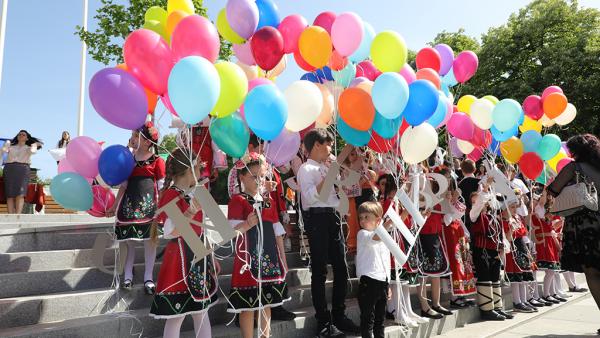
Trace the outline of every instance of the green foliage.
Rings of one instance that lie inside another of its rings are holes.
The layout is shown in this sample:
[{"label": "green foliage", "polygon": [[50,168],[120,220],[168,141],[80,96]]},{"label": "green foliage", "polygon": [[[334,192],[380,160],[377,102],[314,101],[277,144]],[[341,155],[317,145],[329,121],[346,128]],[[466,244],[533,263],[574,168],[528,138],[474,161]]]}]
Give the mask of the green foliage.
[{"label": "green foliage", "polygon": [[[113,63],[123,63],[123,59],[122,46],[125,39],[131,32],[142,27],[144,23],[144,15],[147,9],[153,6],[160,6],[166,9],[167,0],[129,0],[126,5],[116,4],[117,0],[101,0],[102,6],[98,9],[94,19],[98,22],[98,27],[94,32],[86,31],[80,26],[76,27],[76,33],[82,41],[85,41],[88,47],[88,53],[93,59],[106,65]],[[232,56],[231,44],[221,39],[221,44],[220,59],[227,60]],[[202,0],[193,0],[197,14],[207,17],[207,13]]]},{"label": "green foliage", "polygon": [[443,43],[451,47],[456,54],[466,50],[470,50],[477,53],[481,47],[479,43],[476,39],[465,34],[465,30],[461,28],[456,32],[448,32],[444,30],[440,33],[438,33],[434,39],[430,44],[432,46]]},{"label": "green foliage", "polygon": [[167,152],[171,153],[178,147],[176,141],[176,134],[172,133],[174,134],[168,134],[164,136],[163,137],[159,146],[159,152],[161,153],[165,153]]}]

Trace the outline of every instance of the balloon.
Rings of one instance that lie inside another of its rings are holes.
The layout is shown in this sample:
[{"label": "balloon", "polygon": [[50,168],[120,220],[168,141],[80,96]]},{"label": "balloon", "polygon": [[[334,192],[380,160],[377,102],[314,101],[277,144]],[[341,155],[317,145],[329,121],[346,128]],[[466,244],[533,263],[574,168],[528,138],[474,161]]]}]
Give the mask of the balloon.
[{"label": "balloon", "polygon": [[331,39],[334,47],[341,56],[349,56],[358,49],[362,40],[364,32],[362,19],[355,13],[351,12],[346,12],[337,16],[331,27]]},{"label": "balloon", "polygon": [[371,136],[369,131],[359,131],[350,127],[349,125],[345,123],[343,119],[338,117],[337,122],[337,130],[340,136],[347,143],[357,147],[364,146],[368,144],[370,140]]},{"label": "balloon", "polygon": [[[336,50],[334,50],[328,62],[328,66],[334,71],[339,71],[346,67],[349,63],[347,57],[344,57],[339,54]],[[353,67],[355,68],[354,64]]]},{"label": "balloon", "polygon": [[103,150],[98,161],[98,166],[99,174],[106,183],[111,186],[116,186],[126,181],[131,174],[136,164],[133,155],[126,146],[118,145],[112,145]]},{"label": "balloon", "polygon": [[224,61],[216,64],[214,66],[219,76],[220,81],[220,92],[219,97],[214,107],[211,112],[211,115],[218,117],[224,117],[234,112],[241,106],[248,91],[248,82],[243,70],[238,66],[231,62]]},{"label": "balloon", "polygon": [[447,124],[447,128],[449,133],[453,136],[459,139],[464,140],[472,140],[474,133],[474,125],[472,121],[468,115],[464,113],[460,112],[455,112],[450,118]]},{"label": "balloon", "polygon": [[89,88],[89,94],[91,103],[100,116],[110,123],[120,128],[134,130],[144,125],[148,110],[148,101],[142,85],[133,75],[121,69],[113,68],[106,68],[96,73],[90,81]]},{"label": "balloon", "polygon": [[202,57],[194,56],[190,56],[180,60],[173,68],[168,80],[169,96],[171,103],[181,119],[188,124],[195,124],[203,120],[212,111],[219,99],[221,88],[219,73],[211,62]]},{"label": "balloon", "polygon": [[572,122],[575,118],[577,114],[577,112],[576,108],[573,104],[569,103],[568,103],[566,108],[562,114],[554,118],[554,120],[558,125],[563,126],[564,126]]},{"label": "balloon", "polygon": [[544,115],[543,115],[539,122],[542,126],[547,128],[552,127],[555,123],[555,121],[554,120],[549,118],[548,116]]},{"label": "balloon", "polygon": [[448,87],[452,87],[458,84],[458,82],[455,77],[453,69],[451,68],[449,72],[442,78],[442,84],[447,86]]},{"label": "balloon", "polygon": [[530,117],[531,119],[536,120],[540,119],[544,115],[541,97],[537,95],[530,95],[523,101],[522,108],[526,116]]},{"label": "balloon", "polygon": [[306,73],[299,79],[309,81],[315,83],[322,84],[322,81],[313,73]]},{"label": "balloon", "polygon": [[67,173],[62,173],[54,177],[50,185],[50,191],[53,199],[66,209],[80,211],[84,211],[88,210],[92,207],[93,201],[92,189],[84,177],[76,173],[66,172]]},{"label": "balloon", "polygon": [[166,22],[168,15],[167,11],[163,8],[159,6],[152,6],[146,10],[144,17],[145,22],[152,21],[157,21],[164,25]]},{"label": "balloon", "polygon": [[126,39],[123,48],[124,58],[128,68],[143,85],[155,93],[161,95],[167,92],[167,84],[169,75],[173,66],[173,56],[169,47],[165,41],[155,32],[145,29],[138,29],[130,34]]},{"label": "balloon", "polygon": [[102,150],[99,144],[92,138],[85,136],[80,136],[73,139],[68,145],[66,151],[66,157],[71,165],[72,164],[77,173],[84,177],[93,178],[98,175],[98,161]]},{"label": "balloon", "polygon": [[357,77],[365,77],[371,81],[375,81],[377,77],[381,75],[382,74],[375,66],[372,61],[368,60],[367,60],[360,62],[357,66],[356,78]]},{"label": "balloon", "polygon": [[475,146],[469,142],[464,140],[456,139],[457,140],[456,143],[458,148],[462,153],[467,155],[471,153],[475,148]]},{"label": "balloon", "polygon": [[451,104],[444,94],[442,92],[438,92],[439,96],[439,99],[437,107],[434,113],[427,121],[430,124],[435,128],[437,128],[443,125],[445,121],[448,114],[448,110],[451,106]]},{"label": "balloon", "polygon": [[470,79],[476,72],[478,67],[478,57],[474,52],[470,51],[464,51],[459,53],[455,59],[452,66],[453,72],[456,79],[459,83],[464,83]]},{"label": "balloon", "polygon": [[370,55],[374,65],[382,72],[399,72],[407,61],[407,48],[404,39],[397,33],[393,31],[385,31],[376,35],[371,45]]},{"label": "balloon", "polygon": [[500,148],[502,154],[508,163],[514,164],[518,163],[523,155],[524,151],[523,143],[518,138],[513,136],[507,140],[501,143]]},{"label": "balloon", "polygon": [[189,14],[185,12],[180,10],[176,10],[176,11],[170,13],[167,19],[166,28],[166,32],[168,36],[172,36],[175,29],[178,25],[185,17],[189,16]]},{"label": "balloon", "polygon": [[548,134],[543,136],[543,137],[539,143],[536,153],[539,155],[542,160],[547,161],[551,159],[558,154],[561,148],[561,140],[557,135],[553,134]]},{"label": "balloon", "polygon": [[395,148],[396,144],[396,138],[389,139],[385,139],[380,136],[376,132],[372,131],[371,134],[371,138],[367,146],[371,149],[378,153],[385,153]]},{"label": "balloon", "polygon": [[265,76],[268,76],[269,80],[275,81],[275,78],[278,76],[286,69],[287,65],[287,55],[286,57],[285,53],[277,65],[271,70],[267,72],[265,72]]},{"label": "balloon", "polygon": [[377,133],[380,136],[385,139],[389,139],[393,137],[397,134],[399,128],[402,122],[402,118],[388,119],[384,117],[377,111],[372,126],[373,131]]},{"label": "balloon", "polygon": [[[446,75],[451,69],[454,59],[454,53],[451,47],[445,44],[437,44],[434,48],[438,53],[440,57],[440,67],[439,72],[440,76]],[[433,68],[432,66],[428,68]]]},{"label": "balloon", "polygon": [[361,89],[365,91],[370,95],[372,94],[372,90],[374,83],[374,82],[368,80],[357,84],[355,87],[356,88]]},{"label": "balloon", "polygon": [[333,116],[334,100],[333,96],[325,85],[321,84],[317,84],[317,87],[320,89],[323,102],[323,107],[316,120],[316,128],[325,128],[332,122]]},{"label": "balloon", "polygon": [[540,176],[544,168],[544,164],[542,160],[536,153],[532,152],[524,153],[519,163],[520,169],[524,176],[532,180],[533,180]]},{"label": "balloon", "polygon": [[291,161],[296,155],[300,147],[301,141],[299,133],[290,131],[284,128],[276,138],[265,146],[265,156],[268,162],[269,162],[275,166],[281,166]]},{"label": "balloon", "polygon": [[170,13],[174,12],[178,10],[182,11],[189,14],[193,14],[195,13],[195,9],[192,0],[168,0],[167,5],[167,12]]},{"label": "balloon", "polygon": [[253,65],[257,64],[252,53],[251,42],[252,41],[246,41],[245,43],[241,44],[233,44],[232,47],[233,50],[237,59],[247,65]]},{"label": "balloon", "polygon": [[321,81],[323,82],[327,81],[331,81],[335,80],[333,78],[332,70],[327,66],[324,67],[316,70],[316,74]]},{"label": "balloon", "polygon": [[419,125],[431,117],[437,108],[439,99],[439,95],[438,92],[432,84],[425,80],[418,80],[408,85],[410,95],[405,109],[403,113],[404,118],[410,125],[415,126]]},{"label": "balloon", "polygon": [[371,128],[375,115],[375,109],[372,102],[371,96],[364,90],[357,88],[348,88],[342,92],[339,98],[338,107],[340,117],[341,117],[348,126],[359,131],[367,131]]},{"label": "balloon", "polygon": [[400,147],[403,159],[407,164],[417,164],[425,160],[436,150],[438,143],[438,136],[434,128],[430,124],[424,123],[420,125],[408,128],[401,137]]},{"label": "balloon", "polygon": [[567,107],[568,102],[566,96],[561,93],[555,92],[547,95],[543,101],[543,109],[544,113],[549,119],[553,119],[557,117],[564,112]]},{"label": "balloon", "polygon": [[553,93],[558,93],[563,94],[563,90],[560,87],[556,86],[549,86],[543,91],[541,99],[544,101],[548,95],[552,94]]},{"label": "balloon", "polygon": [[487,148],[493,153],[491,154],[501,155],[500,148],[500,141],[499,143],[496,139],[492,139],[492,141],[489,147]]},{"label": "balloon", "polygon": [[515,126],[511,129],[507,131],[504,132],[498,131],[493,125],[490,129],[490,130],[494,139],[498,141],[503,142],[514,136],[518,136],[518,126]]},{"label": "balloon", "polygon": [[[493,123],[492,112],[494,108],[494,104],[490,101],[484,98],[480,98],[482,99],[477,99],[472,103],[468,109],[470,110],[470,116],[474,124],[478,127],[482,129],[486,130],[490,129]],[[459,105],[461,102],[459,99]]]},{"label": "balloon", "polygon": [[[238,113],[234,113],[225,117],[216,119],[212,119],[209,127],[209,131],[212,139],[218,147],[220,149],[228,155],[235,158],[241,158],[246,152],[250,136],[248,128],[241,117]],[[256,88],[267,87],[272,87],[270,86],[262,86]]]},{"label": "balloon", "polygon": [[371,44],[376,35],[375,31],[372,26],[368,23],[363,21],[363,32],[362,39],[359,46],[349,57],[350,60],[354,62],[359,62],[363,61],[369,57]]},{"label": "balloon", "polygon": [[151,20],[149,21],[145,21],[142,27],[142,28],[150,30],[158,34],[168,43],[171,41],[170,36],[167,32],[166,23],[163,23],[155,20]]},{"label": "balloon", "polygon": [[251,37],[257,28],[259,20],[259,11],[256,3],[252,0],[228,0],[226,6],[226,17],[232,29],[242,38],[247,39]]},{"label": "balloon", "polygon": [[470,114],[471,106],[477,99],[478,98],[472,95],[465,95],[460,98],[457,103],[457,107],[459,112],[461,112],[465,113],[469,115]]},{"label": "balloon", "polygon": [[[143,88],[147,99],[148,107],[148,113],[152,114],[154,111],[156,107],[158,100],[158,96],[147,88]],[[115,68],[121,69],[126,71],[129,72],[127,65],[123,64],[118,64]]]},{"label": "balloon", "polygon": [[330,36],[325,29],[317,26],[310,26],[304,30],[300,36],[298,44],[300,54],[307,63],[316,68],[320,68],[328,64],[328,62],[332,53],[332,44]]},{"label": "balloon", "polygon": [[558,173],[558,165],[560,161],[567,158],[567,154],[563,151],[561,150],[551,159],[547,161],[547,162],[551,169]]},{"label": "balloon", "polygon": [[258,137],[268,141],[272,140],[278,136],[288,119],[288,107],[284,95],[280,92],[276,86],[265,86],[255,87],[247,96],[244,104],[245,116],[249,127]]},{"label": "balloon", "polygon": [[475,162],[479,161],[483,154],[483,149],[479,147],[476,147],[471,153],[467,155],[467,158]]},{"label": "balloon", "polygon": [[417,80],[416,74],[415,72],[409,64],[405,64],[401,70],[400,73],[400,75],[404,77],[408,84],[410,84],[415,81]]},{"label": "balloon", "polygon": [[537,150],[541,140],[542,140],[542,137],[539,132],[538,132],[534,130],[529,130],[522,134],[520,138],[522,143],[523,143],[524,151],[527,152],[534,152]]},{"label": "balloon", "polygon": [[473,137],[469,142],[473,144],[475,146],[486,148],[491,144],[493,138],[490,132],[486,130],[481,129],[475,126],[474,128],[474,132]]},{"label": "balloon", "polygon": [[236,63],[244,72],[248,81],[254,80],[254,79],[258,78],[258,67],[256,66],[250,66],[243,63],[238,60]]},{"label": "balloon", "polygon": [[429,68],[439,74],[441,67],[441,56],[437,50],[433,48],[429,47],[425,47],[420,50],[416,55],[416,63],[417,69]]},{"label": "balloon", "polygon": [[375,80],[372,91],[372,100],[375,107],[382,116],[387,119],[395,119],[403,112],[409,100],[409,86],[404,78],[397,73],[388,72],[384,73]]},{"label": "balloon", "polygon": [[284,53],[294,53],[298,48],[298,41],[300,36],[303,31],[308,25],[306,19],[299,15],[296,14],[287,16],[283,19],[277,28],[280,32],[283,38],[284,42]]},{"label": "balloon", "polygon": [[173,54],[176,61],[184,57],[194,55],[203,57],[214,63],[219,56],[220,44],[218,33],[212,23],[207,19],[198,15],[191,15],[181,20],[173,32],[171,44]]},{"label": "balloon", "polygon": [[522,114],[522,110],[520,104],[516,101],[512,99],[502,99],[494,108],[492,114],[493,124],[495,128],[499,131],[505,131],[509,130],[518,124],[518,122]]},{"label": "balloon", "polygon": [[252,36],[251,43],[251,51],[256,62],[259,67],[267,71],[273,69],[280,61],[284,54],[283,46],[283,38],[277,29],[268,26],[260,29]]},{"label": "balloon", "polygon": [[333,77],[336,82],[340,85],[345,88],[349,87],[351,81],[355,78],[356,72],[356,68],[354,64],[350,63],[348,63],[346,67],[340,71],[332,71]]},{"label": "balloon", "polygon": [[256,4],[258,8],[259,14],[259,19],[258,23],[257,28],[258,29],[268,26],[273,26],[271,27],[277,28],[281,20],[279,14],[277,5],[271,0],[256,0]]},{"label": "balloon", "polygon": [[432,69],[428,68],[422,68],[417,71],[416,75],[417,79],[424,80],[426,80],[432,83],[438,90],[441,89],[441,81],[438,74]]},{"label": "balloon", "polygon": [[300,54],[299,50],[296,50],[294,53],[294,59],[299,67],[304,70],[307,71],[312,72],[316,70],[316,67],[314,67],[311,65],[306,61],[303,58]]},{"label": "balloon", "polygon": [[336,14],[332,12],[327,11],[319,14],[315,19],[313,23],[314,26],[318,26],[326,30],[329,35],[331,35],[332,29],[331,31],[332,26],[336,19]]},{"label": "balloon", "polygon": [[95,185],[91,187],[93,197],[93,201],[91,209],[87,210],[88,214],[89,214],[95,217],[106,217],[106,211],[110,209],[114,205],[115,201],[115,196],[111,189],[109,188],[98,185]]},{"label": "balloon", "polygon": [[285,90],[284,94],[288,109],[288,117],[285,126],[291,131],[297,132],[311,125],[318,117],[323,107],[323,100],[320,89],[312,82],[300,80],[294,82]]},{"label": "balloon", "polygon": [[574,161],[572,160],[574,159],[566,157],[568,158],[564,158],[560,160],[559,160],[557,165],[556,168],[557,173],[558,173],[567,165],[571,162]]},{"label": "balloon", "polygon": [[244,43],[245,39],[243,38],[233,30],[228,21],[225,7],[219,12],[216,23],[217,29],[220,35],[226,40],[232,43],[236,44],[240,44]]},{"label": "balloon", "polygon": [[314,129],[315,129],[315,124],[313,124],[308,127],[299,132],[299,133],[301,140],[303,140],[306,134],[310,131]]},{"label": "balloon", "polygon": [[458,147],[457,143],[458,141],[458,139],[453,137],[449,139],[449,149],[453,157],[461,157],[464,155]]},{"label": "balloon", "polygon": [[351,82],[348,87],[356,87],[360,84],[366,82],[371,82],[371,81],[364,77],[355,77]]},{"label": "balloon", "polygon": [[523,133],[530,130],[533,130],[539,133],[541,132],[542,128],[542,124],[538,121],[534,120],[527,116],[525,116],[524,121],[520,127],[519,125],[519,130]]},{"label": "balloon", "polygon": [[499,101],[495,96],[490,95],[487,95],[482,98],[485,99],[491,102],[495,107],[496,103],[497,105]]}]

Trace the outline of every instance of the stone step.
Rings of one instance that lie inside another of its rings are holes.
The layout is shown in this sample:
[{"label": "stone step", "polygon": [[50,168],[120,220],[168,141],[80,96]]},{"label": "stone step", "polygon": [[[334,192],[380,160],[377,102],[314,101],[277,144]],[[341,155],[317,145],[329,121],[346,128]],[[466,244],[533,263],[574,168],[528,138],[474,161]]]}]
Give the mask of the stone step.
[{"label": "stone step", "polygon": [[115,218],[102,218],[94,217],[86,213],[78,213],[76,214],[54,214],[50,215],[40,214],[21,214],[17,215],[15,214],[7,215],[9,214],[0,215],[0,229],[14,229],[40,227],[43,227],[51,225],[82,224],[113,223]]},{"label": "stone step", "polygon": [[96,227],[87,225],[78,227],[72,225],[66,226],[61,226],[59,230],[47,231],[22,231],[16,234],[0,234],[0,252],[9,253],[23,252],[42,251],[82,249],[87,249],[92,248],[98,236],[112,232],[112,228],[109,228],[105,223]]}]

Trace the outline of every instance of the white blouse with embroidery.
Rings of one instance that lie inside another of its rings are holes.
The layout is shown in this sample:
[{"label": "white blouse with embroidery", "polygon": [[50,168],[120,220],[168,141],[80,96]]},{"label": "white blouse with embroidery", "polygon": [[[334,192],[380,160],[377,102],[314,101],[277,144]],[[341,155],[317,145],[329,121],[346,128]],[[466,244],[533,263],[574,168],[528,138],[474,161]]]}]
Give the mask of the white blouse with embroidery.
[{"label": "white blouse with embroidery", "polygon": [[2,148],[2,152],[8,153],[8,157],[6,163],[20,163],[31,164],[31,155],[37,152],[37,146],[38,145],[34,144],[30,146],[24,145],[11,145],[7,142]]}]

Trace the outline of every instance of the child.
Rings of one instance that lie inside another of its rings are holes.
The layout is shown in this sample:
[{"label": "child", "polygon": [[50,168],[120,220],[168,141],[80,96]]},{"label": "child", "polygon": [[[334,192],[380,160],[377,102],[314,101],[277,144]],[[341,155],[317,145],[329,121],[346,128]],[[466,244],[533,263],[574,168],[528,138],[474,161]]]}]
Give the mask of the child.
[{"label": "child", "polygon": [[[212,255],[192,264],[194,255],[191,249],[185,241],[178,233],[172,220],[167,218],[166,214],[162,213],[158,217],[160,222],[164,224],[164,238],[170,239],[164,251],[164,255],[157,281],[157,288],[149,315],[157,319],[167,319],[164,330],[164,337],[171,338],[179,337],[181,326],[186,315],[191,314],[194,322],[195,336],[201,338],[211,338],[211,327],[208,315],[208,310],[218,299],[218,280],[216,276],[220,267],[214,259]],[[176,149],[167,161],[165,183],[161,191],[159,204],[160,208],[176,198],[178,207],[188,218],[192,218],[198,223],[202,222],[202,212],[196,209],[186,194],[188,190],[196,185],[196,180],[204,169],[202,164],[196,160],[196,156],[192,154],[186,154],[182,149]],[[190,225],[199,236],[203,236],[203,230],[197,223]]]},{"label": "child", "polygon": [[366,202],[361,204],[358,210],[359,221],[362,229],[357,234],[356,274],[359,279],[358,301],[361,313],[360,329],[363,338],[373,337],[378,338],[385,337],[384,329],[385,309],[388,296],[388,283],[390,279],[390,251],[375,233],[375,229],[380,225],[383,213],[381,205],[376,202]]},{"label": "child", "polygon": [[270,328],[271,308],[282,304],[289,299],[287,294],[286,273],[286,266],[277,247],[273,224],[280,222],[272,200],[268,194],[264,198],[261,193],[264,189],[269,191],[274,189],[273,182],[265,182],[265,174],[266,164],[263,156],[255,153],[249,153],[236,163],[237,175],[241,192],[233,196],[228,205],[228,218],[235,229],[243,233],[236,241],[234,262],[229,299],[229,312],[240,314],[240,326],[243,338],[251,338],[253,334],[255,313],[259,313],[259,332],[262,337],[270,337]]},{"label": "child", "polygon": [[[348,198],[349,204],[349,213],[346,217],[348,229],[347,238],[347,247],[349,253],[355,253],[357,246],[357,234],[359,230],[359,226],[358,222],[356,198],[361,195],[361,186],[359,181],[357,183],[349,187],[344,186],[343,188]],[[362,159],[358,154],[356,149],[353,149],[344,161],[345,168],[343,168],[341,173],[342,179],[346,178],[350,173],[351,170],[360,172],[362,168]]]},{"label": "child", "polygon": [[[151,122],[147,122],[145,126],[133,132],[129,143],[133,148],[136,165],[127,181],[120,186],[116,200],[119,202],[115,232],[118,241],[127,241],[127,255],[125,265],[123,289],[132,289],[133,268],[135,256],[135,241],[144,241],[145,261],[144,281],[145,292],[153,295],[155,287],[153,280],[153,269],[156,257],[156,245],[155,241],[149,241],[158,199],[158,191],[162,186],[165,176],[165,161],[156,154],[156,143],[159,137],[158,132]],[[116,202],[107,212],[107,218],[115,215]]]}]

